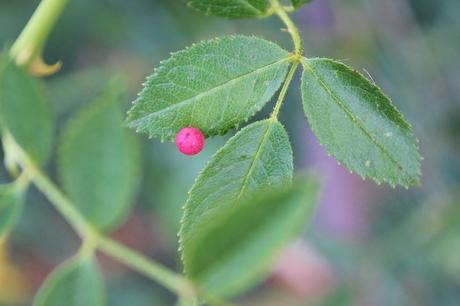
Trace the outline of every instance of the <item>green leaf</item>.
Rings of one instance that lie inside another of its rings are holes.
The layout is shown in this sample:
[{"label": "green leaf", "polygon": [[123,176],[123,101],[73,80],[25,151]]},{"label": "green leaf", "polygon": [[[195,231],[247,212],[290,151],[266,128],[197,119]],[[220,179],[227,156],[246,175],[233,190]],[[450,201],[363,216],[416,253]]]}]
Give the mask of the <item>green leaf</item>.
[{"label": "green leaf", "polygon": [[268,0],[193,0],[188,2],[190,6],[207,15],[217,16],[231,18],[253,18],[262,17],[266,16],[267,11],[269,2]]},{"label": "green leaf", "polygon": [[236,203],[232,202],[233,206],[217,215],[200,229],[188,243],[184,245],[183,252],[185,272],[203,291],[219,296],[232,296],[248,289],[267,276],[271,264],[282,249],[297,235],[312,216],[317,192],[317,184],[312,180],[301,179],[296,181],[292,186],[285,188],[272,189]]},{"label": "green leaf", "polygon": [[138,144],[128,130],[123,127],[123,120],[119,102],[119,93],[111,86],[93,103],[82,110],[76,116],[68,125],[63,134],[59,155],[60,175],[64,186],[69,196],[81,212],[86,216],[89,221],[99,229],[108,230],[118,225],[129,212],[137,186],[139,160]]},{"label": "green leaf", "polygon": [[22,212],[24,201],[24,189],[18,187],[15,182],[7,185],[1,185],[0,188],[0,238],[6,236],[14,226],[19,218]]},{"label": "green leaf", "polygon": [[35,79],[27,74],[24,70],[16,66],[14,62],[10,61],[4,59],[0,65],[0,123],[3,130],[7,130],[13,137],[18,144],[31,158],[35,162],[40,164],[46,162],[50,154],[52,146],[53,130],[53,124],[52,115],[49,104],[45,100],[39,87]]},{"label": "green leaf", "polygon": [[213,157],[199,175],[189,193],[189,197],[185,205],[180,232],[180,246],[187,244],[189,239],[193,239],[196,232],[203,223],[212,218],[226,207],[231,202],[257,191],[287,184],[292,181],[293,165],[292,151],[286,131],[280,123],[269,119],[251,124],[240,131],[225,144]]},{"label": "green leaf", "polygon": [[371,177],[378,183],[387,182],[393,186],[397,184],[407,187],[418,183],[421,175],[420,166],[421,157],[418,152],[417,141],[413,134],[411,127],[393,105],[390,99],[382,93],[380,89],[356,71],[341,63],[328,59],[303,59],[304,70],[301,87],[304,110],[313,130],[326,150],[349,169],[363,177]]},{"label": "green leaf", "polygon": [[80,257],[71,260],[58,267],[47,279],[36,295],[33,305],[36,306],[101,306],[105,305],[105,299],[104,286],[96,263],[93,258],[86,258]]},{"label": "green leaf", "polygon": [[294,7],[295,8],[299,8],[305,4],[306,4],[312,1],[313,0],[291,0],[291,2]]},{"label": "green leaf", "polygon": [[260,38],[241,36],[231,36],[203,42],[175,54],[168,60],[163,63],[147,81],[144,88],[129,113],[128,121],[130,126],[151,136],[169,140],[173,140],[178,131],[184,127],[191,126],[201,129],[206,136],[211,136],[224,133],[230,129],[245,121],[261,108],[273,95],[277,91],[285,77],[290,62],[288,52],[276,45]]}]

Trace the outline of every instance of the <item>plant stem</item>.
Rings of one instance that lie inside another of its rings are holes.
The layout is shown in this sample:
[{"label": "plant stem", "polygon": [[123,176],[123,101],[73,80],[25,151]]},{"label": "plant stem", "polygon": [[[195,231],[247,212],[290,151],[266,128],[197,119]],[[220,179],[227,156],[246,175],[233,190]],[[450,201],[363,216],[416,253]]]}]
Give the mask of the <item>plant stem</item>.
[{"label": "plant stem", "polygon": [[100,234],[84,217],[75,207],[73,204],[39,168],[34,163],[27,154],[22,151],[16,143],[10,144],[15,146],[15,150],[20,153],[19,159],[21,166],[30,179],[77,232],[83,241],[83,245],[79,252],[82,254],[90,254],[96,249],[101,251],[135,270],[160,283],[173,292],[181,296],[189,298],[193,298],[195,294],[195,290],[187,279],[176,273],[131,249],[115,241]]},{"label": "plant stem", "polygon": [[294,53],[292,56],[292,61],[293,63],[289,71],[278,98],[272,113],[270,117],[271,120],[277,120],[279,113],[281,107],[290,84],[297,69],[302,57],[304,53],[304,49],[302,40],[298,29],[287,13],[287,8],[280,4],[279,0],[270,0],[272,9],[274,13],[276,13],[286,26],[287,30],[290,34],[295,48]]},{"label": "plant stem", "polygon": [[285,7],[284,7],[280,4],[278,0],[271,0],[271,4],[274,11],[283,22],[286,26],[288,31],[290,34],[294,44],[295,50],[295,54],[301,56],[304,54],[304,50],[303,43],[301,38],[300,33],[297,27],[287,13]]},{"label": "plant stem", "polygon": [[282,88],[281,89],[277,101],[275,105],[272,113],[270,117],[270,119],[275,120],[277,120],[279,113],[281,107],[284,101],[284,99],[290,84],[296,71],[299,64],[299,62],[295,61],[292,65],[289,71],[285,81]]},{"label": "plant stem", "polygon": [[69,0],[42,0],[27,24],[13,45],[10,50],[10,56],[15,59],[18,65],[28,65],[34,60],[36,56],[40,56],[45,42],[51,30],[57,21],[64,8],[68,1]]},{"label": "plant stem", "polygon": [[20,161],[24,171],[29,175],[31,180],[37,187],[47,198],[61,214],[80,236],[84,240],[88,235],[92,236],[96,235],[96,232],[70,201],[54,184],[35,164],[24,152]]},{"label": "plant stem", "polygon": [[98,249],[110,256],[142,274],[160,283],[172,291],[177,293],[181,296],[186,297],[190,297],[194,296],[194,290],[191,284],[183,277],[172,272],[163,266],[159,264],[123,245],[115,241],[102,236],[100,236],[98,240]]}]

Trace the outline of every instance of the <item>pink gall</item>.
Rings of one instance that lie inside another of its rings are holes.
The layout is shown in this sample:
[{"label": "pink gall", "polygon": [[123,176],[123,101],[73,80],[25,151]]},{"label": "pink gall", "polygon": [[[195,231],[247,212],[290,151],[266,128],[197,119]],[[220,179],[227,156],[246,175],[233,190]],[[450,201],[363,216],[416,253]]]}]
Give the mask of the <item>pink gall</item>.
[{"label": "pink gall", "polygon": [[180,152],[186,155],[195,155],[200,153],[204,147],[205,143],[205,138],[203,134],[200,129],[192,127],[187,127],[182,129],[177,133],[175,142],[177,147]]}]

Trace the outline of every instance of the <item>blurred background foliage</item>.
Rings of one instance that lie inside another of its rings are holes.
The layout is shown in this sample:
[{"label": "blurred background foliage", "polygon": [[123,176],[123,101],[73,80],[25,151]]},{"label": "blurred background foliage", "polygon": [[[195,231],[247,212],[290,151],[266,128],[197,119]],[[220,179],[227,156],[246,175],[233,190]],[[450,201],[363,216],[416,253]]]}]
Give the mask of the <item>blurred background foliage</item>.
[{"label": "blurred background foliage", "polygon": [[[322,306],[373,305],[460,305],[460,0],[316,0],[293,15],[302,30],[308,57],[330,57],[341,60],[364,72],[393,97],[395,103],[414,126],[424,157],[422,186],[408,190],[376,185],[352,175],[326,154],[309,130],[301,112],[299,91],[293,85],[281,117],[290,132],[298,169],[313,169],[321,179],[322,190],[314,224],[309,225],[305,235],[282,254],[268,281],[237,301],[242,305],[317,305]],[[200,40],[236,33],[261,36],[290,48],[289,36],[280,30],[281,25],[277,19],[232,21],[202,16],[189,9],[182,0],[79,0],[70,2],[47,44],[45,56],[49,64],[61,59],[65,62],[61,72],[45,81],[58,125],[57,134],[63,124],[74,112],[93,99],[113,76],[121,77],[126,87],[126,110],[146,77],[170,53]],[[179,270],[176,233],[187,192],[199,170],[229,136],[209,139],[203,154],[192,158],[179,154],[172,143],[165,144],[140,136],[143,146],[142,185],[133,214],[123,227],[114,233],[114,237],[168,265]],[[0,305],[29,305],[33,294],[51,269],[79,248],[77,237],[37,191],[33,189],[27,196],[26,208],[18,226],[7,241],[0,242]],[[107,258],[101,257],[107,285],[110,306],[173,305],[174,298],[168,292]],[[0,43],[12,43],[38,4],[38,0],[0,0]],[[56,179],[54,157],[48,166],[48,171]],[[1,180],[6,181],[5,171],[1,171]]]}]

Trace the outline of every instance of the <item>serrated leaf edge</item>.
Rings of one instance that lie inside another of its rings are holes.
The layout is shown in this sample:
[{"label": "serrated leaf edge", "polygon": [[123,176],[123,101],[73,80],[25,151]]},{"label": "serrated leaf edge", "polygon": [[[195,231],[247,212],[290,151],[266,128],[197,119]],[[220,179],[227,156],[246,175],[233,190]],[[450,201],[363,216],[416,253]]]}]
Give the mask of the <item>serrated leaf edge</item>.
[{"label": "serrated leaf edge", "polygon": [[267,17],[266,12],[267,14],[268,8],[270,6],[266,5],[265,11],[262,11],[255,7],[251,4],[246,1],[242,2],[248,9],[252,10],[256,14],[252,15],[244,15],[236,17],[230,17],[218,15],[215,15],[211,14],[209,9],[205,11],[198,9],[192,4],[198,0],[189,0],[186,5],[198,12],[202,13],[207,16],[212,16],[221,17],[229,19],[234,19],[255,18],[262,18]]},{"label": "serrated leaf edge", "polygon": [[[263,41],[268,44],[278,48],[285,52],[286,57],[282,59],[263,66],[253,71],[244,74],[220,84],[205,92],[186,99],[187,100],[194,100],[197,96],[206,95],[208,92],[225,85],[242,77],[249,75],[254,72],[259,71],[276,64],[280,64],[284,62],[291,62],[295,56],[277,44],[264,38],[253,35],[227,35],[194,43],[193,44],[175,52],[171,52],[169,58],[160,62],[158,67],[154,68],[154,72],[150,75],[146,77],[146,79],[142,84],[142,90],[137,95],[138,97],[132,103],[133,107],[128,110],[127,115],[127,123],[128,127],[136,129],[137,134],[141,132],[139,125],[135,123],[164,110],[164,109],[154,113],[149,114],[140,118],[132,119],[132,113],[137,104],[143,99],[144,94],[148,91],[147,86],[150,81],[155,78],[166,69],[166,64],[171,61],[174,61],[176,57],[186,52],[191,49],[213,44],[217,44],[224,40],[233,40],[242,38],[245,39],[257,39]],[[218,135],[222,135],[232,128],[238,127],[239,123],[232,126],[228,127],[224,130],[220,130],[215,133],[205,135],[206,137],[210,137]],[[157,135],[147,130],[150,139],[151,138],[157,136],[161,136],[161,141],[172,141],[173,137],[163,137],[163,135]],[[241,122],[244,123],[262,108],[266,103],[256,110]],[[184,101],[167,107],[173,107],[184,102]]]},{"label": "serrated leaf edge", "polygon": [[[278,244],[273,248],[278,250],[270,256],[266,257],[263,262],[256,267],[252,267],[253,273],[249,274],[238,282],[238,286],[234,286],[230,291],[239,291],[251,280],[261,277],[267,269],[279,256],[282,252],[284,247],[288,245],[289,241],[286,241],[290,238],[280,239]],[[311,212],[310,219],[311,220],[314,214],[315,209],[314,202],[318,196],[318,182],[312,178],[307,179],[309,180],[305,180],[306,185],[305,190],[301,190],[304,194],[303,197],[311,199],[313,203],[306,201],[297,207],[297,210],[305,209],[305,214],[301,214],[303,218],[306,213]],[[290,228],[286,233],[285,237],[292,237],[301,231],[303,226],[307,223],[308,219],[301,223],[299,217],[299,221],[295,225],[293,221]],[[299,188],[299,186],[295,186],[295,184],[299,184],[302,180],[297,179],[296,182],[292,183],[288,186],[283,186],[280,188],[286,188],[285,192],[294,189]],[[304,207],[310,204],[312,204],[311,210],[307,211],[308,207]],[[184,263],[184,273],[188,275],[188,271],[185,268],[185,261]],[[264,198],[264,195],[259,194],[258,198]],[[224,261],[221,259],[216,262]],[[307,193],[313,193],[312,195]]]},{"label": "serrated leaf edge", "polygon": [[[251,127],[255,124],[261,124],[268,121],[268,125],[263,135],[259,146],[251,164],[250,168],[247,173],[243,182],[238,196],[235,201],[239,200],[243,194],[244,190],[247,186],[248,178],[252,172],[254,168],[255,161],[260,154],[260,149],[266,141],[267,136],[269,133],[274,123],[280,124],[284,131],[286,131],[285,127],[276,119],[271,118],[255,122],[246,126],[231,138],[228,140],[226,144],[219,149],[211,158],[202,169],[195,179],[193,184],[191,188],[188,192],[188,197],[186,202],[182,208],[184,212],[180,221],[181,226],[178,234],[179,240],[179,248],[178,250],[181,254],[181,260],[185,267],[185,260],[181,251],[183,248],[183,235],[183,223],[185,223],[185,219],[190,211],[188,204],[190,196],[194,189],[194,187],[199,180],[203,177],[204,173],[214,158],[220,154],[224,150],[225,150],[228,143],[239,134],[243,132]],[[289,136],[288,138],[289,144],[289,148],[292,156],[292,147],[290,143]],[[293,170],[293,165],[291,165],[291,173]]]},{"label": "serrated leaf edge", "polygon": [[[402,166],[372,135],[364,126],[362,126],[352,113],[345,105],[342,101],[337,101],[338,97],[330,91],[325,83],[316,73],[308,63],[312,61],[322,60],[341,65],[348,70],[352,69],[340,61],[327,58],[303,58],[302,60],[302,66],[312,74],[322,86],[323,88],[339,106],[342,110],[352,121],[357,123],[357,125],[364,133],[381,151],[406,172],[407,177],[411,177]],[[399,119],[406,124],[407,130],[403,132],[414,139],[413,145],[416,156],[415,156],[418,167],[417,176],[414,181],[405,182],[399,178],[395,181],[388,180],[383,177],[381,181],[378,177],[364,176],[358,173],[363,180],[370,178],[380,185],[383,181],[389,183],[392,188],[395,188],[397,183],[407,189],[412,185],[420,185],[421,171],[421,162],[423,158],[420,154],[418,145],[419,141],[415,136],[412,130],[412,126],[407,122],[402,114],[394,105],[391,100],[382,90],[378,85],[372,82],[373,86],[377,88],[380,94],[390,101],[390,104],[398,118]],[[371,81],[358,71],[353,70],[357,76],[367,82],[371,82]],[[336,157],[320,142],[321,146],[326,149],[328,156]],[[345,166],[353,173],[352,167],[345,163]],[[310,126],[316,135],[317,132],[311,123]],[[336,160],[339,165],[341,165],[340,161]]]}]

